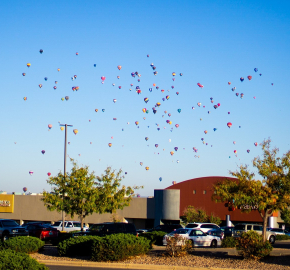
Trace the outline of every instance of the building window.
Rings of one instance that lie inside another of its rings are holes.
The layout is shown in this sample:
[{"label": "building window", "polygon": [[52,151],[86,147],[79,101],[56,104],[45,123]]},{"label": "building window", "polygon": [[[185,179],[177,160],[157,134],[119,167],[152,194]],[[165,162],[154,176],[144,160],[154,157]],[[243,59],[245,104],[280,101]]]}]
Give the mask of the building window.
[{"label": "building window", "polygon": [[196,194],[196,190],[193,190],[193,194]]},{"label": "building window", "polygon": [[206,194],[206,190],[203,190],[203,194]]}]

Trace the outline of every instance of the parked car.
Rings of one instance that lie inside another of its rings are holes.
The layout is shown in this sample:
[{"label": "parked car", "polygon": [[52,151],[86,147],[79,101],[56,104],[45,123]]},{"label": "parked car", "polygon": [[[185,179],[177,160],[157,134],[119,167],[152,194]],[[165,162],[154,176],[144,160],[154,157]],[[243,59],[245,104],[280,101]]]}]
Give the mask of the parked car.
[{"label": "parked car", "polygon": [[223,226],[225,227],[220,227],[221,231],[222,229],[224,233],[224,239],[225,237],[229,237],[233,236],[234,227],[228,226]]},{"label": "parked car", "polygon": [[217,225],[213,223],[189,223],[184,227],[188,228],[192,228],[199,229],[206,233],[208,231],[213,229],[217,229],[221,228]]},{"label": "parked car", "polygon": [[[64,226],[64,231],[68,232],[75,231],[80,231],[81,229],[81,222],[77,221],[65,221]],[[52,227],[57,229],[58,231],[62,231],[62,221],[56,221],[52,226]],[[83,226],[83,230],[85,231],[89,229],[84,223]]]},{"label": "parked car", "polygon": [[182,228],[183,228],[183,226],[179,224],[166,224],[162,225],[159,225],[155,227],[152,229],[148,230],[148,232],[157,231],[161,231],[169,233],[177,229]]},{"label": "parked car", "polygon": [[145,233],[149,230],[143,229],[137,229],[136,231],[138,235],[144,233]]},{"label": "parked car", "polygon": [[0,237],[2,241],[6,241],[7,240],[11,237],[20,236],[28,236],[28,231],[24,228],[19,225],[16,221],[9,219],[0,219]]},{"label": "parked car", "polygon": [[190,232],[194,229],[188,228],[178,228],[180,229],[176,229],[176,230],[169,233],[165,235],[164,234],[163,241],[163,245],[167,245],[167,239],[174,236],[176,234],[180,235],[181,236],[185,239],[189,240],[189,236]]},{"label": "parked car", "polygon": [[[236,224],[234,228],[234,233],[233,237],[239,237],[245,232],[250,231],[252,230],[257,232],[258,234],[262,235],[263,227],[262,225],[254,224],[248,224],[244,223],[246,224]],[[276,239],[276,232],[266,231],[266,239],[272,244],[274,244]]]},{"label": "parked car", "polygon": [[225,239],[224,238],[224,231],[220,228],[218,229],[214,229],[207,231],[207,232],[206,234],[214,236],[216,236],[220,237],[221,240]]},{"label": "parked car", "polygon": [[286,235],[290,236],[290,232],[288,230],[284,230],[281,228],[267,228],[267,231],[271,231],[276,233],[276,235]]},{"label": "parked car", "polygon": [[92,235],[103,236],[113,234],[121,233],[137,235],[136,229],[134,224],[132,223],[116,222],[118,223],[109,222],[107,223],[100,223],[91,225],[87,231],[85,232],[80,232],[75,234],[75,236],[88,235]]},{"label": "parked car", "polygon": [[39,222],[38,223],[34,222],[36,223],[31,223],[23,224],[22,227],[26,229],[28,231],[29,235],[29,236],[33,236],[45,241],[56,239],[58,236],[58,231],[57,229],[52,227],[51,225]]}]

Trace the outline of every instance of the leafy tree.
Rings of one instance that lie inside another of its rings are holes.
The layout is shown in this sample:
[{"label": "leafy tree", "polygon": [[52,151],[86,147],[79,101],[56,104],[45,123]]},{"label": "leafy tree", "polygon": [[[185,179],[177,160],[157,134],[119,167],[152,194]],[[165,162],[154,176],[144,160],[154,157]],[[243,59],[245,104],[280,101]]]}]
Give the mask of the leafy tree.
[{"label": "leafy tree", "polygon": [[63,211],[72,216],[77,215],[81,222],[81,228],[83,231],[83,226],[84,218],[89,215],[95,213],[113,213],[118,209],[122,209],[126,206],[128,206],[134,194],[134,189],[139,187],[121,187],[122,171],[115,172],[111,167],[107,167],[104,174],[100,176],[95,176],[94,172],[89,173],[89,167],[86,166],[79,168],[76,162],[72,159],[71,159],[73,166],[70,173],[67,174],[65,178],[61,171],[57,176],[51,177],[46,181],[53,186],[52,192],[48,192],[44,191],[42,200],[49,211],[57,210],[58,212]]},{"label": "leafy tree", "polygon": [[214,192],[212,199],[218,202],[227,202],[229,207],[238,208],[243,212],[248,213],[256,209],[260,214],[263,220],[263,241],[266,242],[266,230],[268,217],[270,217],[274,211],[279,211],[286,212],[290,203],[290,151],[289,151],[281,157],[277,157],[279,150],[278,148],[270,149],[271,140],[266,140],[261,144],[263,152],[263,158],[257,157],[253,159],[253,166],[258,169],[258,173],[263,179],[262,181],[254,179],[255,175],[254,173],[250,173],[247,166],[241,165],[238,171],[234,172],[230,172],[233,176],[237,177],[237,181],[227,179],[219,182],[214,185]]},{"label": "leafy tree", "polygon": [[212,212],[210,216],[208,216],[205,210],[198,208],[197,209],[193,206],[189,205],[190,206],[187,206],[182,217],[181,218],[183,222],[183,223],[188,224],[186,223],[201,222],[208,222],[218,224],[222,223],[221,222],[220,218],[216,216],[215,216]]}]

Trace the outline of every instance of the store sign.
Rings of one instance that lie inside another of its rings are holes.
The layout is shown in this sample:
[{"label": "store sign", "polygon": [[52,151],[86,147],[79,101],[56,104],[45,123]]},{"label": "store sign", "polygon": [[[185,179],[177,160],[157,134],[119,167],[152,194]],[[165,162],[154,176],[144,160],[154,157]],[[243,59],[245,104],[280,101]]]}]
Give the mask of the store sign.
[{"label": "store sign", "polygon": [[258,205],[243,205],[239,207],[241,208],[239,209],[244,210],[249,209],[253,210],[257,210],[258,209]]},{"label": "store sign", "polygon": [[14,211],[14,195],[9,195],[3,194],[5,195],[0,194],[0,213],[13,213]]}]

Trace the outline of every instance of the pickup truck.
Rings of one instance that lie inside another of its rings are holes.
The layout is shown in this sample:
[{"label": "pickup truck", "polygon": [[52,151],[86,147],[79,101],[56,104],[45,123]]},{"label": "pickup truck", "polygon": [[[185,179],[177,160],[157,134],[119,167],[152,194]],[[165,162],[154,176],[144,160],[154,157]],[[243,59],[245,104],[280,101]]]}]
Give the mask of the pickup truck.
[{"label": "pickup truck", "polygon": [[[233,231],[233,237],[240,237],[242,233],[252,230],[256,232],[261,235],[262,235],[263,227],[262,225],[254,224],[236,224]],[[274,244],[276,239],[276,233],[271,231],[266,231],[266,239],[272,244]]]},{"label": "pickup truck", "polygon": [[[65,221],[64,226],[64,231],[68,232],[75,231],[80,231],[81,229],[81,223],[78,221]],[[58,231],[62,231],[62,221],[58,221],[51,225],[52,227],[57,229]],[[84,231],[88,230],[88,228],[84,223],[83,229]]]},{"label": "pickup truck", "polygon": [[27,230],[19,225],[16,221],[8,219],[0,219],[0,237],[2,241],[6,241],[7,240],[11,237],[20,236],[28,236],[28,234],[29,234]]}]

